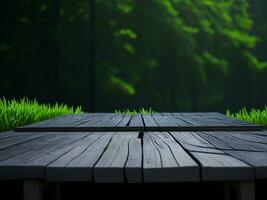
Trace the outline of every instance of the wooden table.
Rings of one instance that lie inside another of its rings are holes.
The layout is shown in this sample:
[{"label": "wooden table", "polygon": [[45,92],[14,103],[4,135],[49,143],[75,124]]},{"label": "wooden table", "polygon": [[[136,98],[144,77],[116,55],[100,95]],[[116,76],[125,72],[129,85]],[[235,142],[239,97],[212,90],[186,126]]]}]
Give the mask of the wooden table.
[{"label": "wooden table", "polygon": [[[215,181],[225,183],[235,181],[239,199],[254,199],[254,181],[258,179],[267,179],[267,133],[261,126],[230,118],[218,113],[159,113],[143,115],[139,114],[134,115],[105,113],[88,113],[67,115],[18,128],[13,131],[4,132],[0,134],[0,180],[24,179],[24,199],[41,199],[41,192],[42,182],[47,181],[67,182],[72,181],[83,181],[99,183],[118,183],[122,182],[131,183],[196,182]],[[228,184],[225,184],[227,194]]]}]

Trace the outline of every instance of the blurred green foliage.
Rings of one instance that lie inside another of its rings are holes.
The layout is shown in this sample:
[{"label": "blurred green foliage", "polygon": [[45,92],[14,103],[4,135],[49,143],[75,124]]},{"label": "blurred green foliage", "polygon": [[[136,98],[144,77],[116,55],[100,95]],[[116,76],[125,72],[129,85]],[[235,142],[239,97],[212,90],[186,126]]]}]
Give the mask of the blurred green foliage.
[{"label": "blurred green foliage", "polygon": [[96,96],[90,96],[90,72],[92,55],[90,50],[92,29],[90,8],[93,0],[45,0],[19,0],[4,2],[0,9],[2,28],[0,32],[0,93],[8,97],[35,97],[42,102],[63,102],[74,105],[81,105],[90,110],[90,99],[94,98],[97,103],[95,111],[112,111],[116,109],[147,107],[152,107],[158,111],[223,111],[227,108],[238,110],[244,106],[248,107],[265,106],[267,99],[266,89],[267,83],[267,45],[266,0],[153,0],[149,1],[129,0],[95,0],[95,40]]}]

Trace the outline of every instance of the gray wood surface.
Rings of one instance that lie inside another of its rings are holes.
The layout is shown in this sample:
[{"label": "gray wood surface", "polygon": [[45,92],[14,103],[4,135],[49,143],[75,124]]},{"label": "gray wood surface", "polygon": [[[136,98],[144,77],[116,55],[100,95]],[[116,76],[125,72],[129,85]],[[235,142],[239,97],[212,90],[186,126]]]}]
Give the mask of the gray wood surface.
[{"label": "gray wood surface", "polygon": [[49,181],[85,181],[105,183],[125,182],[129,183],[154,182],[182,182],[209,181],[243,181],[267,178],[267,131],[256,131],[262,127],[241,121],[232,119],[218,113],[157,113],[143,115],[139,114],[133,115],[109,113],[88,113],[79,115],[66,115],[23,127],[20,132],[10,131],[0,133],[0,180],[23,179],[45,179]]},{"label": "gray wood surface", "polygon": [[131,149],[129,145],[130,141],[135,142],[138,140],[138,133],[130,132],[132,133],[124,132],[117,132],[113,137],[107,148],[94,167],[94,178],[95,182],[105,183],[124,182],[126,177],[124,175],[124,170],[126,170],[126,175],[130,175],[130,182],[134,182],[138,181],[141,182],[141,153],[140,155],[141,149],[141,143],[131,143]]},{"label": "gray wood surface", "polygon": [[231,156],[222,154],[192,152],[192,155],[198,160],[201,165],[202,175],[202,180],[205,181],[235,181],[248,180],[252,180],[254,179],[253,168],[245,163]]},{"label": "gray wood surface", "polygon": [[[2,160],[0,162],[0,171],[2,172],[0,175],[0,179],[7,179],[5,178],[14,179],[18,179],[45,178],[45,166],[54,159],[69,150],[75,146],[79,144],[76,142],[80,140],[87,135],[83,133],[75,133],[75,135],[70,133],[62,133],[59,135],[50,135],[50,138],[44,138],[29,142],[24,144],[28,146],[28,147],[23,148],[22,145],[17,145],[6,150],[0,152],[1,153],[7,153],[4,160],[3,157],[5,156],[1,156]],[[11,156],[12,152],[14,154]]]},{"label": "gray wood surface", "polygon": [[136,114],[132,115],[129,125],[129,127],[134,127],[139,128],[137,129],[141,131],[144,130],[144,125],[143,121],[142,116],[141,114]]},{"label": "gray wood surface", "polygon": [[[243,136],[238,133],[232,133],[226,132],[220,131],[222,132],[204,132],[200,133],[202,137],[205,137],[213,143],[217,145],[218,148],[224,148],[223,146],[229,145],[226,148],[227,150],[229,146],[229,148],[232,149],[250,151],[267,151],[267,143],[263,143],[262,141],[265,138],[259,138],[255,137],[254,139],[250,139],[246,137],[246,133],[241,133],[244,135]],[[213,142],[216,140],[218,142]]]},{"label": "gray wood surface", "polygon": [[128,145],[128,157],[125,165],[126,181],[129,183],[138,183],[142,182],[142,148],[141,139],[135,137],[130,139]]},{"label": "gray wood surface", "polygon": [[182,148],[170,135],[169,133],[163,132],[145,132],[143,140],[143,164],[144,182],[180,182],[195,181],[199,181],[199,168],[197,164],[193,160]]},{"label": "gray wood surface", "polygon": [[186,149],[190,152],[191,156],[201,164],[201,168],[202,180],[207,181],[216,181],[220,180],[221,181],[245,180],[249,180],[254,179],[253,168],[244,162],[226,154],[225,152],[217,148],[208,141],[204,140],[195,133],[188,134],[187,132],[171,132],[172,136]]},{"label": "gray wood surface", "polygon": [[[267,141],[267,136],[266,132],[262,131],[255,132],[227,132],[222,131],[218,132],[195,132],[188,134],[184,132],[174,135],[177,140],[187,149],[191,152],[207,152],[219,154],[226,154],[247,164],[254,168],[254,172],[255,178],[259,179],[263,179],[267,177],[267,151],[266,147]],[[199,141],[205,141],[203,142],[199,142],[189,135],[193,135],[198,138]]]},{"label": "gray wood surface", "polygon": [[53,181],[93,181],[93,168],[96,163],[102,155],[111,140],[114,133],[112,132],[106,133],[102,133],[98,132],[93,135],[89,134],[89,138],[86,138],[86,140],[90,140],[90,142],[85,141],[84,143],[78,146],[57,159],[50,164],[48,166],[46,171],[47,175],[47,179]]},{"label": "gray wood surface", "polygon": [[267,152],[261,152],[243,151],[235,151],[227,150],[225,152],[234,157],[245,162],[254,167],[255,171],[255,178],[258,179],[266,179],[267,177]]},{"label": "gray wood surface", "polygon": [[127,114],[125,114],[124,113],[123,118],[116,126],[117,127],[127,127],[129,124],[131,119],[131,115]]},{"label": "gray wood surface", "polygon": [[65,132],[70,131],[94,131],[98,132],[113,131],[251,131],[262,130],[263,126],[257,125],[227,117],[225,115],[218,113],[165,113],[143,114],[145,115],[137,114],[132,115],[109,113],[86,113],[84,114],[74,114],[66,115],[52,119],[43,121],[38,123],[16,128],[15,131],[60,131]]},{"label": "gray wood surface", "polygon": [[155,119],[153,118],[155,117],[151,117],[153,116],[149,114],[145,114],[144,116],[143,114],[144,124],[145,122],[145,127],[158,127],[159,126]]}]

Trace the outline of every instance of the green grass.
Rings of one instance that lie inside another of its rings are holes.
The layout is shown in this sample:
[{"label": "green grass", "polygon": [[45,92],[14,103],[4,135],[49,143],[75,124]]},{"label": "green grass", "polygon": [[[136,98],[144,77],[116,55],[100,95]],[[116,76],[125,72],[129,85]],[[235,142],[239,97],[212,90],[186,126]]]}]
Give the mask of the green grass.
[{"label": "green grass", "polygon": [[133,109],[135,110],[124,109],[126,110],[115,110],[115,113],[120,114],[135,114],[139,113],[144,114],[151,114],[156,112],[151,108],[147,109],[143,108],[141,108],[137,110]]},{"label": "green grass", "polygon": [[57,104],[53,105],[47,104],[40,104],[35,100],[30,100],[26,98],[19,100],[7,100],[4,98],[0,99],[0,132],[12,129],[16,127],[37,122],[54,117],[65,114],[78,113],[82,113],[81,107],[74,108],[63,104]]},{"label": "green grass", "polygon": [[248,110],[245,108],[244,108],[239,111],[235,113],[230,112],[232,111],[227,110],[226,115],[232,117],[242,120],[250,122],[261,125],[265,125],[263,126],[267,127],[267,107],[263,108],[265,109],[256,109]]}]

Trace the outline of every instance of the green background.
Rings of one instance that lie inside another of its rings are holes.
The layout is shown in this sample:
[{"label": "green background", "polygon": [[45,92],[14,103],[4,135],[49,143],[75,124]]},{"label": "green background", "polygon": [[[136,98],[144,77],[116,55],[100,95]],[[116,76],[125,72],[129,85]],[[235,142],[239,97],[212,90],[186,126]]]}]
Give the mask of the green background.
[{"label": "green background", "polygon": [[219,111],[223,112],[227,109],[236,110],[242,108],[262,107],[266,105],[267,97],[266,91],[267,83],[267,22],[267,0],[261,0],[81,0],[11,0],[1,2],[0,11],[0,20],[1,24],[0,35],[0,95],[9,98],[20,98],[25,96],[38,99],[40,102],[59,103],[63,102],[73,106],[82,105],[84,111],[112,111],[116,109],[150,107],[157,111]]}]

